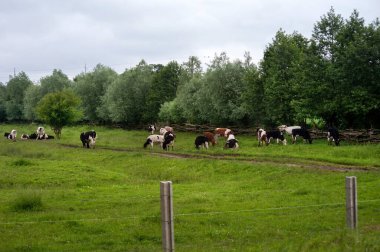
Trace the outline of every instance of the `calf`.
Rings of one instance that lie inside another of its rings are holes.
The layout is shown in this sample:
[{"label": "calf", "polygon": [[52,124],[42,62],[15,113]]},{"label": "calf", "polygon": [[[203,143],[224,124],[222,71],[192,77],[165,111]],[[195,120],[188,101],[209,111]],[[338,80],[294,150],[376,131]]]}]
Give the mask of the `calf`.
[{"label": "calf", "polygon": [[307,129],[303,128],[299,129],[293,129],[292,132],[292,143],[294,144],[296,141],[297,136],[299,136],[303,137],[304,140],[308,140],[309,143],[312,144],[312,140],[310,134]]},{"label": "calf", "polygon": [[84,132],[83,131],[80,135],[80,140],[82,141],[83,147],[85,147],[90,148],[90,144],[93,148],[95,148],[96,138],[97,136],[95,131],[93,129],[92,131]]},{"label": "calf", "polygon": [[195,140],[195,148],[198,149],[203,146],[206,149],[208,149],[209,143],[209,139],[205,136],[197,136]]},{"label": "calf", "polygon": [[170,145],[171,146],[173,151],[174,147],[174,139],[175,137],[173,133],[168,131],[168,132],[165,133],[164,137],[164,141],[162,146],[164,150],[169,150]]},{"label": "calf", "polygon": [[209,132],[205,132],[204,131],[203,136],[207,137],[209,143],[210,141],[212,145],[213,147],[216,143],[215,139],[215,135],[213,133]]},{"label": "calf", "polygon": [[333,127],[329,127],[331,128],[328,128],[327,138],[328,144],[331,144],[331,142],[334,142],[336,146],[339,146],[340,142],[339,135],[339,133],[337,129]]},{"label": "calf", "polygon": [[267,144],[269,144],[271,140],[272,139],[276,139],[277,141],[278,144],[280,140],[283,144],[284,145],[288,144],[287,143],[286,139],[281,131],[277,130],[273,130],[275,131],[267,131],[266,134],[267,140]]},{"label": "calf", "polygon": [[9,139],[13,141],[16,141],[17,133],[18,132],[14,129],[9,133],[4,133],[4,138],[5,136],[8,140]]},{"label": "calf", "polygon": [[256,132],[257,132],[258,146],[261,147],[259,146],[264,146],[264,144],[267,144],[267,135],[265,130],[264,129],[258,128]]},{"label": "calf", "polygon": [[233,134],[229,134],[229,135],[224,147],[226,150],[226,148],[237,149],[239,148],[238,141]]},{"label": "calf", "polygon": [[153,150],[153,148],[154,143],[159,143],[162,147],[162,145],[164,141],[164,136],[160,135],[150,135],[149,137],[148,135],[146,142],[145,142],[143,147],[146,148],[149,144]]}]

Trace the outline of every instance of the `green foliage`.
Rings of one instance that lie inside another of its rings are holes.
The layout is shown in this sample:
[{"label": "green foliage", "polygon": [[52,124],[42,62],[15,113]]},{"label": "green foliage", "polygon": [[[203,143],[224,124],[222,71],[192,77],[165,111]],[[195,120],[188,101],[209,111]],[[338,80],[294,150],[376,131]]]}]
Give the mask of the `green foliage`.
[{"label": "green foliage", "polygon": [[53,93],[61,91],[70,87],[71,86],[71,82],[69,79],[66,74],[65,74],[60,70],[54,69],[52,75],[41,78],[40,83],[40,87],[41,97],[42,97],[49,93]]},{"label": "green foliage", "polygon": [[85,74],[83,73],[79,75],[74,78],[75,83],[73,86],[75,93],[80,97],[82,102],[81,104],[84,114],[84,120],[97,121],[102,120],[106,121],[109,119],[106,112],[102,111],[100,105],[103,97],[106,91],[110,85],[118,76],[116,72],[110,68],[102,65],[98,64],[93,71]]},{"label": "green foliage", "polygon": [[82,112],[77,108],[80,104],[80,100],[73,92],[69,91],[60,91],[62,92],[51,93],[44,96],[38,104],[37,108],[37,112],[39,119],[40,119],[52,127],[57,137],[60,138],[62,128],[67,125],[69,125],[79,120],[82,116]]},{"label": "green foliage", "polygon": [[24,119],[23,114],[24,105],[23,107],[24,97],[25,93],[29,86],[33,85],[33,84],[28,77],[24,72],[20,72],[20,73],[11,79],[7,84],[6,90],[7,96],[5,104],[7,119],[11,121],[14,120],[20,120]]},{"label": "green foliage", "polygon": [[25,119],[26,119],[30,121],[34,121],[37,119],[36,108],[38,103],[41,99],[43,97],[41,94],[41,87],[37,85],[30,85],[25,92],[24,101],[24,107],[23,112]]}]

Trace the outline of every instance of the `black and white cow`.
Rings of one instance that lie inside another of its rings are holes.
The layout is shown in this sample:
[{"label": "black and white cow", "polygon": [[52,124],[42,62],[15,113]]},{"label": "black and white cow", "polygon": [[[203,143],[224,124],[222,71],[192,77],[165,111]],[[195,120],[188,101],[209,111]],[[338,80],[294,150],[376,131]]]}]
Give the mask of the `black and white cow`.
[{"label": "black and white cow", "polygon": [[45,139],[45,131],[44,127],[39,126],[36,131],[37,136],[36,140],[40,140]]},{"label": "black and white cow", "polygon": [[29,135],[27,134],[22,134],[20,138],[22,140],[26,140],[30,139]]},{"label": "black and white cow", "polygon": [[266,134],[267,140],[267,144],[269,144],[271,140],[272,139],[276,139],[276,140],[278,144],[280,140],[285,146],[287,143],[286,138],[285,138],[283,133],[281,131],[277,130],[272,130],[274,131],[267,131]]},{"label": "black and white cow", "polygon": [[33,133],[29,135],[25,134],[27,137],[28,135],[28,139],[38,140],[42,140],[55,139],[55,137],[47,134],[46,133],[38,137],[37,133],[33,132],[35,133]]},{"label": "black and white cow", "polygon": [[335,127],[331,127],[329,128],[328,129],[327,138],[328,144],[331,144],[331,142],[334,142],[336,146],[339,146],[340,142],[339,136],[339,132],[338,129],[334,128]]},{"label": "black and white cow", "polygon": [[197,136],[195,140],[195,148],[197,149],[201,149],[199,148],[204,147],[206,149],[208,149],[209,143],[209,139],[205,136]]},{"label": "black and white cow", "polygon": [[292,130],[295,129],[300,129],[303,127],[299,126],[293,126],[281,125],[279,126],[278,127],[279,131],[284,132],[285,132],[289,135],[292,136]]},{"label": "black and white cow", "polygon": [[95,148],[96,138],[97,136],[95,131],[93,129],[92,131],[84,132],[83,131],[80,135],[80,140],[82,141],[83,147],[91,148],[90,147],[91,145],[94,149]]},{"label": "black and white cow", "polygon": [[9,139],[13,141],[16,141],[17,133],[18,132],[14,129],[9,133],[4,133],[4,138],[5,136],[8,140]]},{"label": "black and white cow", "polygon": [[296,141],[297,136],[299,136],[303,137],[304,140],[308,140],[309,143],[312,144],[312,140],[310,134],[307,129],[303,128],[299,129],[293,129],[292,132],[292,143],[294,144]]},{"label": "black and white cow", "polygon": [[226,142],[224,146],[225,149],[229,148],[233,149],[237,149],[239,148],[238,141],[235,137],[234,134],[229,134]]},{"label": "black and white cow", "polygon": [[168,131],[164,134],[164,141],[162,146],[164,150],[169,150],[170,145],[171,146],[173,151],[174,147],[174,140],[175,136],[172,132]]},{"label": "black and white cow", "polygon": [[149,133],[150,131],[152,135],[153,135],[156,129],[156,127],[153,123],[152,125],[149,125],[148,129]]},{"label": "black and white cow", "polygon": [[162,145],[164,141],[164,136],[155,134],[153,135],[148,136],[146,141],[143,146],[145,148],[149,145],[150,145],[152,149],[154,144],[155,143],[159,143],[162,147]]}]

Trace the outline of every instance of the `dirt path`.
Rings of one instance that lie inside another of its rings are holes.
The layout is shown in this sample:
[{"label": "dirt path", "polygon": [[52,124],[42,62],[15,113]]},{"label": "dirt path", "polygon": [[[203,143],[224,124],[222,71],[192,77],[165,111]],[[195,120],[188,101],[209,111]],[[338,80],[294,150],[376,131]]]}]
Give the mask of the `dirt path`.
[{"label": "dirt path", "polygon": [[[161,152],[150,152],[150,155],[158,156],[169,158],[186,159],[202,159],[225,160],[231,160],[245,162],[257,163],[276,164],[280,164],[284,166],[291,167],[295,167],[309,169],[315,169],[332,171],[347,172],[380,172],[380,169],[376,167],[367,167],[344,165],[327,163],[323,163],[319,162],[306,160],[307,161],[291,160],[287,160],[281,159],[275,160],[271,160],[252,158],[241,157],[241,155],[237,154],[204,154],[200,155],[194,154],[189,154],[170,152],[165,153]],[[108,150],[120,152],[128,152],[132,153],[136,152],[136,150],[124,148],[100,147],[97,147],[97,149]],[[69,144],[60,144],[61,146],[69,148],[82,148],[81,146]]]}]

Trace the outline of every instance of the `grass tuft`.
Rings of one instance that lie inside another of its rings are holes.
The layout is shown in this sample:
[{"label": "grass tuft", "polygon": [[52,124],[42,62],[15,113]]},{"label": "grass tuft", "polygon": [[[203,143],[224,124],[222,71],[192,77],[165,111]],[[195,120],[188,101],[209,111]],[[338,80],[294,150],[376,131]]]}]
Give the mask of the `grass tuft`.
[{"label": "grass tuft", "polygon": [[42,210],[43,207],[42,198],[40,194],[36,192],[25,192],[17,197],[13,203],[12,206],[13,211],[19,212],[32,211],[38,211]]}]

